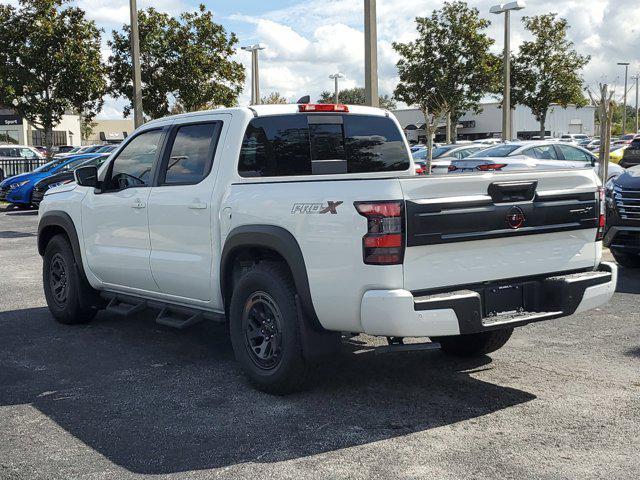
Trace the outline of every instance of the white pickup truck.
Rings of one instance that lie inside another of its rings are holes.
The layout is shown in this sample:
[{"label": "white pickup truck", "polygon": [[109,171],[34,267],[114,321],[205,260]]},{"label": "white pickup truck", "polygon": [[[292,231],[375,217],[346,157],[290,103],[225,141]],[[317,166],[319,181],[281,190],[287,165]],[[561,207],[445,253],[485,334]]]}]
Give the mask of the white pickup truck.
[{"label": "white pickup truck", "polygon": [[339,350],[342,331],[388,337],[389,349],[418,348],[403,344],[402,337],[430,337],[422,346],[441,347],[444,352],[463,355],[487,354],[505,345],[514,327],[582,312],[607,302],[616,288],[617,266],[601,262],[603,221],[602,190],[592,168],[563,170],[473,174],[439,177],[417,176],[407,144],[397,121],[388,111],[358,106],[304,104],[235,108],[180,115],[149,122],[132,134],[101,168],[87,167],[76,170],[76,182],[49,190],[40,207],[38,247],[43,259],[43,282],[48,305],[55,319],[67,324],[89,322],[100,309],[127,315],[150,307],[158,310],[157,322],[180,329],[204,319],[228,321],[234,353],[252,383],[267,392],[284,393],[301,388],[312,363]]}]

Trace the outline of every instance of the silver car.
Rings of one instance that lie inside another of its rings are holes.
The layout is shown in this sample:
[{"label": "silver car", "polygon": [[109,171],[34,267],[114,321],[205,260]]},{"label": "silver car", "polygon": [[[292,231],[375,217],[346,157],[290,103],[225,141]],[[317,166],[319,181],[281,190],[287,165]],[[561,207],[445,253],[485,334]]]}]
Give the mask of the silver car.
[{"label": "silver car", "polygon": [[[541,141],[531,141],[527,142],[508,143],[489,148],[463,159],[452,161],[448,173],[458,173],[523,170],[532,169],[577,168],[592,167],[597,172],[599,167],[598,159],[592,152],[572,144],[559,142]],[[615,163],[609,162],[608,179],[615,178],[625,170]]]},{"label": "silver car", "polygon": [[[444,145],[434,148],[432,158],[433,158],[431,168],[432,174],[446,174],[452,161],[456,159],[463,159],[473,154],[488,148],[487,145],[468,143],[466,144],[452,144]],[[412,153],[414,160],[418,162],[425,162],[427,158],[427,149],[425,148]]]}]

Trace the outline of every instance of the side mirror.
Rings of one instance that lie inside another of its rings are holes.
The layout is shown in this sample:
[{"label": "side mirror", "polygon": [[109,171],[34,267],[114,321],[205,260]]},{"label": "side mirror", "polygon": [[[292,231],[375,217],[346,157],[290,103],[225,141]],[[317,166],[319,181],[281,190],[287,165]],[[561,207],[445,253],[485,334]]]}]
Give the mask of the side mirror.
[{"label": "side mirror", "polygon": [[98,168],[95,166],[87,166],[78,168],[74,172],[74,178],[77,184],[81,186],[91,187],[95,188],[99,186],[98,177]]}]

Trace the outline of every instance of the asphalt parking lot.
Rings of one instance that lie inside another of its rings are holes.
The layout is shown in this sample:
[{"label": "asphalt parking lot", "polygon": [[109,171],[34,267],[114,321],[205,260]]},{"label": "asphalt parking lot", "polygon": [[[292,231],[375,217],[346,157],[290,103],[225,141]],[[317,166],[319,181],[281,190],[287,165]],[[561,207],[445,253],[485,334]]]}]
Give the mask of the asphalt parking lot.
[{"label": "asphalt parking lot", "polygon": [[376,355],[367,350],[373,339],[364,337],[362,345],[346,345],[344,354],[322,369],[312,391],[281,398],[254,391],[245,383],[233,359],[225,328],[217,324],[201,324],[182,332],[156,325],[148,313],[126,319],[101,313],[90,325],[67,327],[54,322],[47,311],[41,286],[41,261],[36,250],[36,212],[0,209],[0,479],[128,479],[150,474],[164,478],[314,478],[559,479],[631,479],[640,474],[640,271],[622,270],[617,294],[607,307],[580,315],[518,329],[507,347],[489,356],[473,361],[453,360],[436,351]]}]

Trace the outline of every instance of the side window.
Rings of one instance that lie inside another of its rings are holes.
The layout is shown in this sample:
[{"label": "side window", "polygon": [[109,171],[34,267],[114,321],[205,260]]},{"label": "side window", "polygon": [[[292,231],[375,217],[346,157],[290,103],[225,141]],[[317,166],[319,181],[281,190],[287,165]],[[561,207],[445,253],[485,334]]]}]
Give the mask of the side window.
[{"label": "side window", "polygon": [[248,177],[306,175],[311,174],[311,166],[309,132],[306,116],[302,115],[288,115],[253,119],[246,130],[241,149],[238,169],[241,176]]},{"label": "side window", "polygon": [[107,189],[116,189],[118,190],[133,187],[138,187],[149,186],[151,179],[152,168],[159,149],[162,136],[161,130],[150,130],[140,134],[130,141],[120,152],[117,158],[112,162],[111,169],[111,174],[108,181]]},{"label": "side window", "polygon": [[20,150],[20,155],[22,158],[29,159],[34,158],[37,156],[36,155],[32,150],[25,148],[24,148]]},{"label": "side window", "polygon": [[165,161],[161,170],[159,183],[164,185],[179,184],[196,184],[203,180],[210,172],[217,142],[221,127],[221,122],[205,123],[181,126],[177,130],[170,151],[169,157]]},{"label": "side window", "polygon": [[558,158],[556,151],[553,145],[542,145],[533,148],[524,153],[526,155],[537,159],[548,160],[557,160]]},{"label": "side window", "polygon": [[472,149],[465,149],[458,151],[455,156],[457,157],[455,158],[462,159],[467,158],[474,150]]},{"label": "side window", "polygon": [[586,153],[579,149],[566,145],[558,145],[558,149],[559,148],[565,160],[574,161],[582,161],[587,162],[591,160],[591,157]]}]

